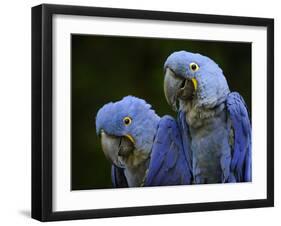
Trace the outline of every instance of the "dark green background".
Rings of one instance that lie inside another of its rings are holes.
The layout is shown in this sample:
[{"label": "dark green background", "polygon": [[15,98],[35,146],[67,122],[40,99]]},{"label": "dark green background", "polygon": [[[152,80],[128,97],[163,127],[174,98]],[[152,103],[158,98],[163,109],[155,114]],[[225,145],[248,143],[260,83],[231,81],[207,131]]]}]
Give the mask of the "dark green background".
[{"label": "dark green background", "polygon": [[163,65],[168,55],[175,51],[182,50],[186,50],[192,52],[197,52],[208,56],[218,63],[223,70],[228,82],[229,86],[232,91],[238,91],[244,98],[250,111],[251,109],[251,43],[216,42],[164,39],[139,38],[123,37],[79,35],[72,35],[72,179],[72,190],[103,188],[111,188],[110,165],[103,155],[101,148],[99,139],[95,132],[95,116],[99,108],[108,102],[120,100],[123,96],[132,95],[142,98],[149,102],[160,116],[167,114],[175,116],[175,114],[171,109],[166,102],[163,91]]}]

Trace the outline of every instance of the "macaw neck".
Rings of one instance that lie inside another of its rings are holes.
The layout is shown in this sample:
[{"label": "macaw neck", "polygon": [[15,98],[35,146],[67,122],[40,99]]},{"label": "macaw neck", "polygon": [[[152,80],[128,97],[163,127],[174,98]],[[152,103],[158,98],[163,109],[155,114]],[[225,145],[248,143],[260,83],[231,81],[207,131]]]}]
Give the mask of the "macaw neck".
[{"label": "macaw neck", "polygon": [[146,163],[149,159],[150,158],[150,154],[151,150],[147,151],[137,150],[135,149],[131,154],[125,157],[122,157],[122,162],[125,164],[126,168],[135,169],[136,169],[143,166],[142,165],[146,164]]},{"label": "macaw neck", "polygon": [[212,108],[207,108],[203,106],[199,106],[194,103],[194,101],[190,101],[183,103],[182,101],[180,104],[180,110],[186,113],[186,121],[188,125],[192,128],[199,128],[212,122],[212,120],[222,112],[225,108],[225,103],[223,102],[219,104]]},{"label": "macaw neck", "polygon": [[147,173],[150,160],[150,155],[148,155],[148,153],[137,151],[136,151],[130,155],[125,161],[126,165],[126,167],[124,171],[129,187],[136,187],[143,186],[144,181]]}]

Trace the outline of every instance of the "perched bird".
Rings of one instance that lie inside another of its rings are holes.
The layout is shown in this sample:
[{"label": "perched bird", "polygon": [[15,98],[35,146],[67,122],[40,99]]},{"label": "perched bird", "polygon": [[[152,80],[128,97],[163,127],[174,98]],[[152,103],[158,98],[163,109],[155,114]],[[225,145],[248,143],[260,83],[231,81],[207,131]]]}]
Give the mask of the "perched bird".
[{"label": "perched bird", "polygon": [[129,187],[150,186],[175,185],[190,184],[191,180],[191,169],[187,163],[180,132],[176,120],[169,116],[159,117],[144,100],[132,96],[128,96],[117,102],[104,105],[98,112],[96,118],[96,133],[101,136],[101,142],[103,151],[108,160],[112,163],[112,181],[114,187]]},{"label": "perched bird", "polygon": [[203,55],[182,51],[171,53],[164,65],[165,74],[164,83],[164,91],[168,104],[172,106],[174,110],[178,111],[178,120],[181,131],[183,141],[186,141],[191,147],[187,149],[187,158],[189,163],[192,167],[193,183],[197,184],[208,183],[245,182],[251,181],[251,125],[246,105],[242,97],[236,92],[230,92],[227,82],[222,70],[214,61]]}]

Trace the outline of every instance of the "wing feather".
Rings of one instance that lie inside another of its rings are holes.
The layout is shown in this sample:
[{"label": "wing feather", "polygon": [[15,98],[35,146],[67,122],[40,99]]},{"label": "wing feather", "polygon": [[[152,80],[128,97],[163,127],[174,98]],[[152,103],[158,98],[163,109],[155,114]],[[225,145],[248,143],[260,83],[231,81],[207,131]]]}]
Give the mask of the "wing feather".
[{"label": "wing feather", "polygon": [[185,118],[186,113],[182,111],[181,110],[178,114],[178,118],[177,119],[181,136],[182,142],[183,142],[184,152],[185,157],[187,162],[190,167],[192,166],[192,151],[190,146],[191,142],[189,131],[189,127],[186,121],[186,116]]},{"label": "wing feather", "polygon": [[182,140],[179,128],[177,123],[171,116],[165,116],[161,118],[155,138],[152,150],[151,158],[148,173],[145,182],[145,186],[157,186],[189,184],[191,183],[191,171],[185,156]]},{"label": "wing feather", "polygon": [[112,165],[111,170],[111,172],[112,184],[114,188],[121,188],[128,187],[128,184],[126,178],[124,174],[124,169],[116,167],[117,166]]},{"label": "wing feather", "polygon": [[231,125],[234,132],[234,143],[232,152],[232,156],[230,168],[231,172],[233,172],[237,182],[251,181],[251,125],[247,108],[245,103],[242,97],[236,92],[232,92],[227,96],[226,104],[229,116],[231,121]]}]

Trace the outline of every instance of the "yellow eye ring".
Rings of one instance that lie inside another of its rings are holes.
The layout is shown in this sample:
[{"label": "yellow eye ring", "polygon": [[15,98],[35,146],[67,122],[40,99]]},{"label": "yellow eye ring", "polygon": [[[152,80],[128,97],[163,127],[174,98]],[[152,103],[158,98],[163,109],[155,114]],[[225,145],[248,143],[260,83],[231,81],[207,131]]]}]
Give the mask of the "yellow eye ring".
[{"label": "yellow eye ring", "polygon": [[199,65],[193,62],[192,63],[191,62],[189,66],[191,71],[195,72],[199,69]]},{"label": "yellow eye ring", "polygon": [[124,121],[125,126],[129,126],[131,124],[132,120],[131,118],[127,116],[128,117],[124,117],[123,119],[123,123]]}]

